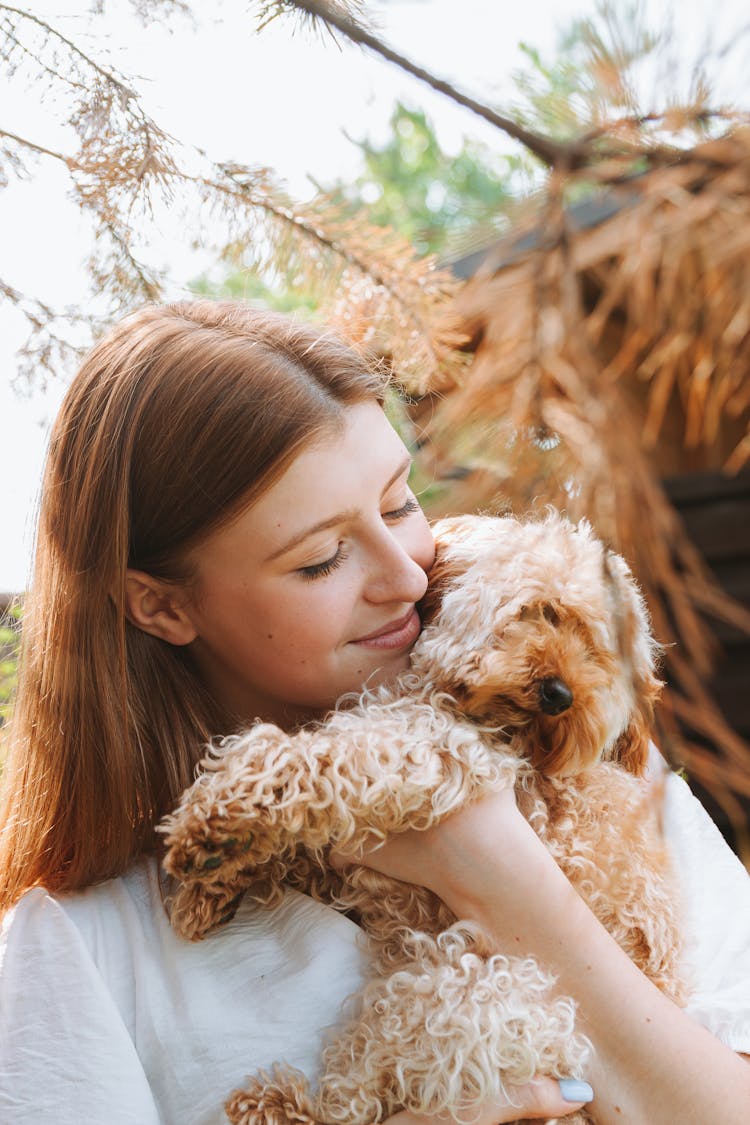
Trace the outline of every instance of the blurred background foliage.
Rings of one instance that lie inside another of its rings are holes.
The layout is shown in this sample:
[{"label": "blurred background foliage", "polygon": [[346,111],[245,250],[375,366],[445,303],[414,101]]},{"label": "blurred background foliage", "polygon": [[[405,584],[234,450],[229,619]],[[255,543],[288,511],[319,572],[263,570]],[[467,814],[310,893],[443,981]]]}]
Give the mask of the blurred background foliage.
[{"label": "blurred background foliage", "polygon": [[20,631],[21,612],[20,605],[16,604],[3,612],[0,606],[0,747],[2,743],[2,729],[9,716],[13,695],[17,681],[17,666]]}]

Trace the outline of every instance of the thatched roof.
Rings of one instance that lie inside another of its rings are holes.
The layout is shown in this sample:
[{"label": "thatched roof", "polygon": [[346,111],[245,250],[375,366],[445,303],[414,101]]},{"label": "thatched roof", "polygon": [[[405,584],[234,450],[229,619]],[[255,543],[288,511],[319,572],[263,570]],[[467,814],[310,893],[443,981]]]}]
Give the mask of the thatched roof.
[{"label": "thatched roof", "polygon": [[[701,614],[705,611],[734,620],[750,632],[750,612],[729,602],[715,584],[664,494],[661,478],[689,470],[721,468],[736,473],[750,457],[750,130],[744,129],[679,154],[640,175],[632,166],[597,169],[598,189],[584,204],[565,206],[572,180],[554,179],[548,200],[520,230],[461,265],[475,270],[458,297],[457,310],[476,357],[464,381],[439,387],[415,408],[428,437],[423,456],[446,487],[434,500],[433,511],[510,506],[517,511],[550,503],[591,519],[600,534],[628,558],[647,592],[658,638],[669,645],[666,657],[672,683],[662,715],[662,742],[739,818],[733,794],[750,795],[750,749],[732,732],[706,692],[713,646]],[[679,743],[674,715],[701,737]]]}]

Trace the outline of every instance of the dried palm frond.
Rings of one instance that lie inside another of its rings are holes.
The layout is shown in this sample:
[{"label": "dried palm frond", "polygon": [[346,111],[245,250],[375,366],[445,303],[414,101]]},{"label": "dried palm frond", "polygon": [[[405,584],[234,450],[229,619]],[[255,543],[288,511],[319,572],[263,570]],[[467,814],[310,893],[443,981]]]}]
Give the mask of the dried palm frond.
[{"label": "dried palm frond", "polygon": [[[432,502],[436,514],[459,509],[512,507],[519,511],[549,503],[590,519],[601,535],[628,558],[645,589],[671,681],[662,714],[664,748],[687,766],[693,778],[711,790],[740,828],[743,820],[736,795],[750,796],[750,749],[728,726],[707,689],[716,645],[702,615],[707,612],[750,633],[750,614],[721,591],[688,538],[659,481],[684,466],[740,468],[750,450],[750,130],[740,129],[677,156],[673,163],[633,178],[616,164],[596,170],[607,189],[608,218],[587,228],[562,203],[570,177],[552,177],[542,217],[497,246],[457,300],[467,333],[478,343],[469,378],[422,400],[416,412],[425,434],[422,456],[444,487]],[[677,719],[701,740],[678,733]]]}]

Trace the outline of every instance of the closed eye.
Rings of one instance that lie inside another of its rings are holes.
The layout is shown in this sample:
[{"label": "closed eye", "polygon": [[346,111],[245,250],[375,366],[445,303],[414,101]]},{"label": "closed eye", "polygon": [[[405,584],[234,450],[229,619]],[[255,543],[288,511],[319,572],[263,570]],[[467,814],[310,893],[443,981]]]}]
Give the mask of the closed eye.
[{"label": "closed eye", "polygon": [[[328,559],[318,563],[299,568],[297,572],[305,579],[313,579],[323,577],[331,573],[336,569],[347,559],[348,555],[340,542],[335,554]],[[420,505],[414,497],[410,496],[401,507],[382,514],[384,520],[397,521],[411,514],[420,510]]]},{"label": "closed eye", "polygon": [[339,544],[337,550],[334,555],[320,563],[314,564],[299,568],[297,572],[305,579],[313,579],[323,577],[331,573],[341,565],[345,561],[348,556],[342,544]]},{"label": "closed eye", "polygon": [[383,514],[383,519],[396,520],[401,519],[412,513],[420,510],[420,506],[417,500],[412,496],[407,499],[404,505],[399,508]]}]

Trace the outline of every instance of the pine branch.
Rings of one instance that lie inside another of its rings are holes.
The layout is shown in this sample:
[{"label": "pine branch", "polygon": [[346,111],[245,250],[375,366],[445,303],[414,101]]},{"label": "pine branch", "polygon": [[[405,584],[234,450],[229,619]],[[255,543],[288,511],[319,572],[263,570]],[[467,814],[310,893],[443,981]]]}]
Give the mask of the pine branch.
[{"label": "pine branch", "polygon": [[72,168],[76,167],[76,162],[59,152],[48,148],[28,139],[2,129],[0,129],[0,137],[4,138],[38,155],[44,155],[64,163],[67,167]]},{"label": "pine branch", "polygon": [[[391,272],[384,269],[382,264],[357,252],[356,245],[350,237],[352,223],[342,217],[341,211],[331,202],[327,215],[297,206],[285,206],[274,200],[270,193],[261,196],[254,189],[250,169],[224,166],[222,170],[237,189],[233,191],[217,181],[201,180],[204,185],[230,194],[264,210],[304,237],[313,241],[373,281],[396,299],[400,297]],[[377,227],[379,240],[394,251],[413,259],[413,248],[389,229]],[[317,207],[326,201],[326,196],[318,197]],[[449,284],[450,276],[447,272],[444,276],[445,283]]]},{"label": "pine branch", "polygon": [[[79,48],[79,46],[46,21],[28,11],[0,2],[0,11],[27,21],[42,30],[44,34],[56,40],[67,48],[70,53],[77,58],[98,75],[106,84],[116,88],[125,102],[133,99],[137,102],[136,94],[116,75],[102,66]],[[61,76],[63,81],[80,88],[79,83],[71,83],[67,76]],[[45,66],[33,53],[29,52],[39,65]],[[18,43],[24,50],[23,45]]]},{"label": "pine branch", "polygon": [[[641,145],[601,145],[601,140],[622,134],[627,128],[640,128],[648,122],[667,121],[675,110],[631,115],[586,131],[578,137],[563,142],[525,127],[522,123],[499,113],[396,51],[363,25],[348,14],[344,4],[332,4],[330,0],[270,0],[265,9],[274,8],[276,15],[294,8],[338,31],[352,42],[371,51],[478,116],[520,143],[549,168],[571,173],[610,159],[626,156],[644,156],[654,165],[673,161],[680,150],[659,144]],[[728,119],[725,111],[698,106],[684,124],[700,124],[712,119]]]},{"label": "pine branch", "polygon": [[[280,226],[282,232],[272,237],[273,248],[268,257],[285,274],[304,274],[318,292],[325,283],[326,265],[356,311],[346,329],[351,338],[354,320],[368,318],[370,329],[387,321],[386,304],[396,316],[402,337],[406,334],[414,366],[420,364],[419,384],[446,377],[446,368],[455,370],[464,363],[456,348],[465,337],[450,325],[444,313],[458,286],[451,274],[437,270],[431,259],[417,259],[411,245],[390,229],[369,226],[349,217],[344,206],[323,195],[303,205],[290,202],[266,175],[238,165],[223,165],[219,177],[187,180],[198,183],[209,192],[224,195],[232,204],[226,219],[236,227],[240,207],[252,218],[253,211],[260,211]],[[231,245],[248,248],[252,233],[236,236]],[[403,366],[409,348],[397,348],[402,375],[408,376]],[[354,335],[363,337],[361,323]],[[381,297],[373,303],[373,295],[380,291]]]},{"label": "pine branch", "polygon": [[364,27],[324,0],[279,0],[280,6],[296,9],[320,20],[338,31],[351,41],[366,48],[475,114],[521,143],[545,164],[550,167],[563,165],[570,168],[579,167],[589,155],[587,146],[579,152],[577,145],[566,145],[529,130],[458,89],[446,80],[438,77],[396,51]]},{"label": "pine branch", "polygon": [[[15,48],[19,50],[38,66],[50,77],[77,90],[85,91],[86,87],[83,83],[75,81],[71,76],[62,74],[41,59],[15,35],[15,30],[10,19],[6,16],[0,25],[0,29],[10,41]],[[4,58],[8,59],[7,51]]]},{"label": "pine branch", "polygon": [[[271,239],[274,249],[269,257],[289,273],[305,272],[319,293],[324,285],[326,271],[344,287],[353,305],[361,306],[360,317],[367,315],[370,329],[395,314],[399,331],[389,335],[405,337],[402,349],[390,340],[402,377],[420,385],[445,378],[448,369],[456,369],[464,363],[455,347],[463,337],[440,318],[456,288],[451,275],[437,271],[429,261],[416,259],[412,247],[392,232],[354,222],[325,195],[305,205],[291,203],[266,174],[238,165],[219,166],[212,176],[193,176],[173,163],[162,165],[157,161],[149,171],[164,186],[177,183],[202,187],[209,202],[219,196],[230,202],[232,213],[226,221],[236,226],[239,206],[253,223],[253,213],[264,214],[287,230],[291,238],[278,234]],[[97,285],[117,296],[141,294],[146,300],[157,300],[162,292],[160,282],[141,265],[130,246],[128,225],[118,217],[119,207],[112,191],[136,191],[144,173],[144,162],[134,168],[126,153],[86,153],[85,161],[50,149],[24,137],[0,129],[0,136],[32,152],[64,163],[71,174],[81,206],[92,215],[101,234],[107,236],[116,252],[116,261],[106,270],[92,258],[89,268]],[[314,246],[329,259],[323,271],[309,249]],[[374,290],[381,290],[380,306],[371,307]],[[366,294],[355,278],[367,279]],[[347,267],[355,272],[351,279],[341,273]],[[394,312],[385,313],[388,302]]]},{"label": "pine branch", "polygon": [[57,324],[66,325],[77,334],[89,339],[98,324],[97,318],[74,310],[57,311],[37,298],[21,292],[0,278],[0,297],[18,309],[28,324],[29,335],[19,350],[20,368],[12,382],[23,376],[28,384],[39,383],[39,369],[46,371],[51,377],[56,377],[60,370],[79,358],[82,348],[66,336],[57,331]]}]

